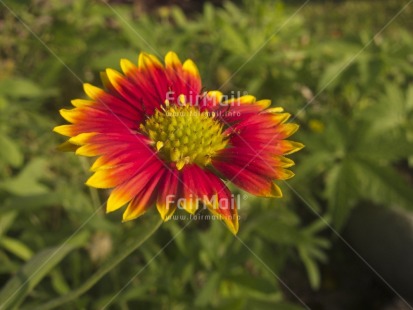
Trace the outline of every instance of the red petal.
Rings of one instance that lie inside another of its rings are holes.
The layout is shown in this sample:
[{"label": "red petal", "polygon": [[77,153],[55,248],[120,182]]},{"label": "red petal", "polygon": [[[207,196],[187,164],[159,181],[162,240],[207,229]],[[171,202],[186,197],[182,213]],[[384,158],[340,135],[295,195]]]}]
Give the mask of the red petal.
[{"label": "red petal", "polygon": [[179,201],[182,208],[188,212],[194,214],[198,207],[198,198],[201,198],[198,187],[198,183],[203,181],[198,179],[196,173],[193,171],[198,168],[195,164],[192,165],[187,165],[181,170],[183,184],[182,185],[183,198]]},{"label": "red petal", "polygon": [[164,173],[158,173],[150,180],[145,188],[141,190],[141,192],[136,196],[133,199],[129,204],[123,215],[123,221],[127,221],[132,220],[140,216],[144,213],[154,204],[156,197],[156,188],[159,184],[159,181]]},{"label": "red petal", "polygon": [[238,165],[224,162],[214,161],[212,163],[214,167],[218,170],[227,178],[232,182],[241,188],[253,194],[258,196],[273,197],[279,197],[279,192],[275,190],[271,178],[262,176],[247,169]]},{"label": "red petal", "polygon": [[160,160],[154,157],[149,159],[147,164],[143,165],[140,170],[135,172],[135,174],[130,176],[130,179],[115,188],[111,193],[108,200],[107,205],[107,212],[111,212],[121,207],[126,203],[132,199],[148,186],[148,183],[159,175],[162,174],[165,168]]},{"label": "red petal", "polygon": [[204,171],[206,175],[205,180],[207,180],[211,189],[215,196],[211,198],[212,204],[208,206],[210,212],[220,217],[226,224],[231,231],[235,234],[237,233],[239,227],[238,218],[238,206],[235,198],[231,193],[224,183],[216,176],[212,173],[208,171]]},{"label": "red petal", "polygon": [[176,208],[176,203],[178,199],[178,192],[179,172],[174,169],[170,170],[166,169],[165,175],[159,185],[159,191],[156,204],[159,212],[161,216],[164,221],[168,220],[174,212]]}]

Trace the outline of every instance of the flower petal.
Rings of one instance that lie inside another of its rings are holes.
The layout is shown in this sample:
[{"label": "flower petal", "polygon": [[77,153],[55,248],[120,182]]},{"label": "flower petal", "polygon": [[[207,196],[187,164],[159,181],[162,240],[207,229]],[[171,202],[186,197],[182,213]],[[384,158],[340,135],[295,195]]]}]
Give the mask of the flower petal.
[{"label": "flower petal", "polygon": [[58,146],[57,147],[56,149],[63,152],[72,152],[76,151],[76,149],[80,146],[73,144],[68,140]]},{"label": "flower petal", "polygon": [[88,97],[94,100],[98,98],[104,93],[104,89],[103,91],[102,89],[92,85],[88,83],[84,83],[83,86],[84,90]]},{"label": "flower petal", "polygon": [[142,189],[140,193],[132,199],[127,208],[123,214],[123,222],[132,220],[142,215],[152,206],[155,201],[156,197],[156,192],[155,188],[157,187],[162,176],[162,173],[159,173],[153,177],[144,189]]},{"label": "flower petal", "polygon": [[233,106],[250,105],[256,102],[256,97],[249,95],[245,95],[237,98],[231,98],[222,102],[225,105]]},{"label": "flower petal", "polygon": [[120,73],[117,71],[110,68],[108,68],[105,73],[110,84],[114,89],[118,90],[120,89],[120,85],[124,79],[124,76]]},{"label": "flower petal", "polygon": [[129,179],[122,184],[113,189],[111,193],[107,202],[107,207],[106,211],[109,212],[115,211],[131,200],[137,195],[145,188],[147,187],[149,182],[158,175],[162,174],[163,168],[163,164],[159,160],[155,158],[151,158],[146,165],[141,167],[140,171],[136,171],[135,175],[131,175]]},{"label": "flower petal", "polygon": [[157,57],[151,54],[142,52],[139,56],[138,59],[138,69],[142,71],[147,70],[152,70],[155,68],[163,68],[163,66],[162,64]]},{"label": "flower petal", "polygon": [[72,105],[75,107],[92,106],[96,103],[92,100],[80,99],[73,99],[75,100],[71,100]]},{"label": "flower petal", "polygon": [[157,199],[156,206],[160,214],[162,219],[165,221],[169,220],[173,213],[175,212],[177,205],[176,203],[178,198],[179,175],[177,171],[173,170],[166,170],[163,180],[161,180],[159,187]]},{"label": "flower petal", "polygon": [[126,76],[129,76],[138,71],[138,67],[129,60],[124,58],[120,60],[120,65],[123,72]]},{"label": "flower petal", "polygon": [[130,177],[135,175],[137,171],[141,171],[140,162],[133,162],[131,163],[125,164],[118,166],[116,166],[110,169],[104,169],[96,171],[91,177],[87,180],[86,185],[97,188],[111,188],[116,186],[130,179]]},{"label": "flower petal", "polygon": [[166,68],[174,70],[178,70],[178,69],[182,68],[182,64],[179,58],[175,52],[170,51],[166,54],[165,59],[165,64]]},{"label": "flower petal", "polygon": [[183,95],[188,103],[194,105],[198,104],[199,96],[202,86],[202,85],[198,70],[196,66],[193,61],[189,59],[185,61],[183,65],[181,63],[178,57],[173,53],[168,53],[165,59],[166,66],[165,71],[167,78],[169,83],[167,92],[168,96],[167,100],[177,103],[179,95]]},{"label": "flower petal", "polygon": [[180,199],[181,205],[185,210],[193,214],[196,210],[200,201],[216,216],[225,222],[229,229],[235,234],[238,232],[238,224],[237,205],[235,199],[229,190],[221,180],[213,173],[211,171],[205,170],[196,165],[187,165],[182,171],[184,184],[183,185],[184,198]]},{"label": "flower petal", "polygon": [[279,197],[279,194],[276,190],[275,192],[272,184],[273,182],[271,178],[266,176],[260,175],[244,167],[239,166],[235,163],[230,163],[215,161],[211,162],[215,168],[222,173],[225,177],[238,186],[254,195],[266,197]]},{"label": "flower petal", "polygon": [[208,206],[209,211],[220,218],[227,226],[233,234],[237,233],[239,228],[238,215],[238,206],[234,197],[224,183],[217,177],[213,173],[208,173],[208,177],[206,179],[209,183],[214,193],[213,204]]},{"label": "flower petal", "polygon": [[193,172],[196,166],[194,165],[186,165],[184,169],[182,169],[182,178],[183,186],[182,184],[183,197],[179,201],[181,207],[186,211],[192,214],[194,214],[198,208],[198,197],[197,186],[199,182],[202,182],[202,180],[198,180],[196,176]]}]

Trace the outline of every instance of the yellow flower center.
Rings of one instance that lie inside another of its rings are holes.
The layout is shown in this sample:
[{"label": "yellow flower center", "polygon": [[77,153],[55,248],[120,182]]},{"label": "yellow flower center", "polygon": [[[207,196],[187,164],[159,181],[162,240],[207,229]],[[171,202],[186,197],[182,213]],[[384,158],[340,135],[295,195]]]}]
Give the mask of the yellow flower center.
[{"label": "yellow flower center", "polygon": [[170,162],[175,162],[177,169],[181,170],[185,164],[195,163],[202,166],[206,166],[211,162],[211,158],[219,151],[226,147],[228,140],[226,136],[222,133],[224,125],[215,119],[215,114],[207,111],[201,112],[198,108],[189,105],[177,106],[178,105],[170,106],[166,101],[166,105],[162,107],[162,110],[157,110],[145,123],[140,126],[141,130],[153,141],[161,157]]}]

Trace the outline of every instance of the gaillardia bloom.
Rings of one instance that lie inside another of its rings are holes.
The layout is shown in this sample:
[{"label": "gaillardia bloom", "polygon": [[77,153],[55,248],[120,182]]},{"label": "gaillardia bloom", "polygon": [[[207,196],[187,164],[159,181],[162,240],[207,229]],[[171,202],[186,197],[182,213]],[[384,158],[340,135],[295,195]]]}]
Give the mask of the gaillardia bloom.
[{"label": "gaillardia bloom", "polygon": [[290,115],[279,108],[270,108],[270,100],[256,101],[255,97],[248,95],[237,98],[227,98],[219,91],[202,92],[201,80],[196,66],[190,59],[182,63],[174,52],[166,54],[164,66],[154,55],[140,53],[137,66],[128,60],[122,59],[120,63],[123,74],[109,68],[101,74],[104,90],[86,83],[83,88],[90,100],[76,99],[72,101],[74,109],[59,111],[70,124],[54,127],[55,132],[71,138],[60,147],[64,150],[74,150],[77,155],[98,157],[90,169],[95,173],[87,180],[86,185],[98,188],[113,188],[107,202],[107,212],[112,212],[128,204],[123,216],[124,222],[137,218],[152,206],[156,206],[163,220],[168,220],[177,208],[182,208],[192,214],[201,206],[205,206],[215,215],[224,220],[233,233],[238,232],[238,215],[234,197],[222,180],[228,180],[251,194],[268,197],[281,197],[282,193],[274,181],[287,179],[293,176],[292,171],[285,169],[292,166],[295,162],[283,156],[301,149],[304,145],[286,139],[298,129],[298,125],[286,122]]}]

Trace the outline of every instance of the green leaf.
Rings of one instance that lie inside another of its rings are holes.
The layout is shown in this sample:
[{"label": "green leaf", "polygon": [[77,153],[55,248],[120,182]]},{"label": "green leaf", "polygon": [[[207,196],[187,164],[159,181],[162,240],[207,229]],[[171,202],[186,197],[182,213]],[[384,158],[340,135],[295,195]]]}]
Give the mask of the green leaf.
[{"label": "green leaf", "polygon": [[44,95],[43,89],[33,82],[27,79],[15,77],[11,79],[5,79],[0,82],[0,93],[4,94],[9,97],[14,99],[23,98],[33,98],[40,97]]},{"label": "green leaf", "polygon": [[[133,240],[128,240],[121,248],[118,253],[105,261],[96,272],[83,282],[81,286],[76,289],[71,291],[64,295],[55,299],[51,300],[46,303],[36,307],[31,307],[30,309],[42,310],[55,308],[61,305],[78,298],[92,287],[104,276],[115,267],[119,265],[127,257],[144,243],[148,238],[154,234],[163,222],[158,216],[153,216],[152,219],[147,219],[146,225],[140,225],[138,231],[142,231],[134,236],[140,236],[140,238],[133,238]],[[152,254],[151,259],[154,257]]]},{"label": "green leaf", "polygon": [[309,178],[313,179],[318,176],[323,172],[330,166],[334,159],[333,155],[329,152],[322,150],[315,150],[314,153],[310,154],[307,156],[303,157],[298,166],[294,170],[296,175],[291,181],[292,185],[293,184],[299,183]]},{"label": "green leaf", "polygon": [[2,111],[6,110],[6,108],[8,105],[8,101],[2,93],[0,96],[0,112],[4,112]]},{"label": "green leaf", "polygon": [[352,56],[349,56],[341,58],[335,62],[331,62],[324,71],[318,82],[318,90],[331,89],[335,88],[335,87],[340,81],[339,75],[340,76],[351,67]]},{"label": "green leaf", "polygon": [[275,217],[266,215],[255,219],[255,233],[270,241],[278,244],[291,245],[296,244],[299,237],[299,233],[296,227],[296,223],[293,224],[282,221]]},{"label": "green leaf", "polygon": [[387,135],[388,131],[403,125],[406,121],[408,106],[411,103],[408,103],[410,94],[408,92],[405,97],[403,89],[396,84],[386,84],[385,93],[381,95],[378,101],[366,109],[361,111],[361,117],[365,120],[369,120],[370,131]]},{"label": "green leaf", "polygon": [[[17,213],[15,210],[9,210],[8,212],[4,212],[0,217],[0,236],[6,233],[8,229],[9,229],[16,219]],[[1,210],[4,208],[0,209]]]},{"label": "green leaf", "polygon": [[171,12],[173,19],[176,23],[176,24],[184,29],[188,22],[186,17],[181,8],[174,6],[173,8],[172,6]]},{"label": "green leaf", "polygon": [[[327,262],[328,258],[327,254],[322,250],[316,247],[308,247],[307,250],[308,254],[313,257],[314,257],[314,259],[324,263]],[[328,243],[328,247],[330,246],[330,242],[329,242],[326,240]]]},{"label": "green leaf", "polygon": [[307,234],[311,234],[311,235],[319,232],[322,230],[326,229],[331,219],[330,220],[330,216],[327,215],[315,221],[311,224],[304,228],[304,230]]},{"label": "green leaf", "polygon": [[77,248],[84,246],[88,239],[88,232],[82,232],[67,242],[61,245],[46,249],[38,253],[33,257],[18,271],[16,275],[9,280],[0,292],[0,306],[9,309],[16,309],[23,302],[25,298],[48,273],[64,258],[72,251]]},{"label": "green leaf", "polygon": [[248,52],[248,48],[244,39],[241,33],[233,26],[229,24],[224,24],[221,30],[226,39],[222,42],[222,43],[227,50],[231,50],[232,49],[239,54],[242,55],[246,56]]},{"label": "green leaf", "polygon": [[53,269],[50,275],[51,277],[51,283],[56,292],[60,294],[61,295],[63,295],[69,292],[70,290],[70,288],[68,284],[64,278],[62,271],[59,269]]},{"label": "green leaf", "polygon": [[215,18],[215,8],[211,3],[207,2],[204,3],[203,13],[205,20],[206,23],[212,25],[213,25]]},{"label": "green leaf", "polygon": [[0,183],[0,188],[1,188],[13,194],[23,196],[46,193],[48,189],[45,185],[41,184],[38,180],[43,177],[47,171],[48,163],[45,159],[39,158],[35,158],[21,171],[19,175],[13,178],[4,181]]},{"label": "green leaf", "polygon": [[[36,195],[20,196],[15,196],[6,198],[0,210],[0,228],[2,222],[1,222],[8,212],[12,211],[16,211],[31,212],[36,211],[41,208],[49,207],[54,205],[61,204],[62,200],[62,195],[56,191],[52,193],[40,194]],[[1,235],[1,228],[0,233]]]},{"label": "green leaf", "polygon": [[221,294],[227,297],[235,297],[240,298],[260,300],[270,302],[277,302],[281,300],[281,293],[278,289],[276,285],[268,280],[262,277],[258,277],[251,275],[241,274],[237,275],[230,276],[222,282],[221,289]]},{"label": "green leaf", "polygon": [[357,183],[361,196],[372,201],[389,206],[397,204],[407,209],[413,210],[412,204],[413,198],[413,193],[411,185],[405,180],[403,176],[397,172],[391,167],[383,165],[377,162],[362,158],[357,158],[357,161],[354,161]]},{"label": "green leaf", "polygon": [[399,128],[395,128],[391,130],[387,130],[384,134],[382,131],[375,131],[371,124],[366,122],[358,122],[357,125],[358,129],[354,130],[354,134],[357,134],[357,138],[352,145],[352,152],[354,156],[369,159],[372,161],[396,161],[407,157],[413,153],[413,143],[407,140],[406,131]]},{"label": "green leaf", "polygon": [[[177,221],[170,221],[165,224],[166,229],[170,230],[172,236],[174,236],[174,243],[182,254],[184,255],[188,255],[189,251],[187,239],[185,234],[179,232],[183,229],[175,222]],[[178,211],[174,214],[178,214],[179,210]]]},{"label": "green leaf", "polygon": [[24,244],[18,240],[4,236],[0,238],[0,246],[25,261],[29,260],[33,255],[33,253],[31,249]]},{"label": "green leaf", "polygon": [[194,304],[198,307],[202,307],[207,305],[211,303],[216,295],[220,280],[221,276],[218,272],[213,272],[213,273],[209,275],[206,282],[198,294]]},{"label": "green leaf", "polygon": [[410,85],[406,93],[406,107],[408,111],[412,111],[413,109],[413,85]]},{"label": "green leaf", "polygon": [[310,256],[306,249],[302,247],[299,247],[298,250],[300,257],[302,261],[305,266],[310,283],[311,288],[315,290],[319,288],[320,284],[320,274],[316,263]]},{"label": "green leaf", "polygon": [[358,193],[357,184],[355,184],[355,174],[351,163],[349,160],[345,160],[341,163],[336,165],[326,174],[326,192],[329,210],[332,220],[332,224],[336,229],[340,230],[348,217],[351,209],[354,205],[358,198]]},{"label": "green leaf", "polygon": [[12,140],[6,136],[4,135],[0,135],[0,162],[3,161],[7,164],[9,164],[14,167],[20,167],[23,162],[23,155],[20,150],[17,144]]}]

